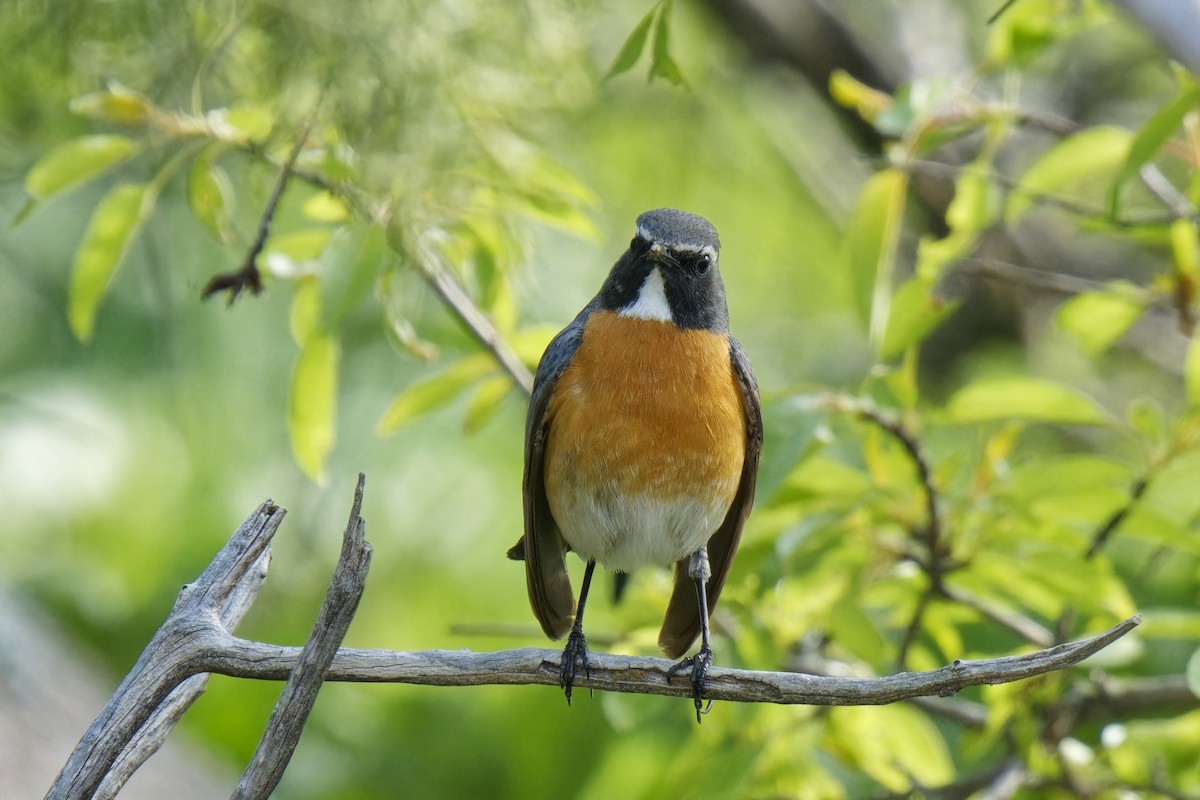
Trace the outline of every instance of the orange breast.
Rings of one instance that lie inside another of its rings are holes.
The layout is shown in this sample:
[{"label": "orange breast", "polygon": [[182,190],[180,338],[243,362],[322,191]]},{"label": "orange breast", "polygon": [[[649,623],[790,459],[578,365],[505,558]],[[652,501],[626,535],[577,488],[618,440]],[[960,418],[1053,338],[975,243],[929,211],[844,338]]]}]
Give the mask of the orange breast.
[{"label": "orange breast", "polygon": [[594,558],[615,569],[630,569],[648,562],[664,563],[686,557],[703,545],[721,523],[737,490],[745,454],[746,424],[741,395],[732,372],[728,337],[706,331],[681,329],[672,324],[597,311],[588,319],[578,352],[562,376],[549,407],[550,427],[546,450],[545,485],[551,509],[567,541],[583,558]]}]

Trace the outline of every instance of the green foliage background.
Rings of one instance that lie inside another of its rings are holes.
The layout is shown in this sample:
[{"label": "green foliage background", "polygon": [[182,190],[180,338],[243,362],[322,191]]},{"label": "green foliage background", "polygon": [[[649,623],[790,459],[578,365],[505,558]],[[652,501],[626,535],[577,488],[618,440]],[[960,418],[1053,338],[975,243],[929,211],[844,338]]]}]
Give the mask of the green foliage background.
[{"label": "green foliage background", "polygon": [[[554,689],[327,685],[279,797],[868,797],[961,783],[1018,764],[1028,797],[1200,794],[1200,714],[1194,696],[1121,712],[1104,694],[1152,678],[1198,685],[1200,348],[1194,342],[1200,147],[1200,88],[1129,22],[1101,4],[1023,0],[987,27],[978,9],[972,71],[931,76],[886,95],[844,74],[815,89],[750,62],[705,8],[683,3],[490,2],[209,3],[194,5],[13,2],[0,11],[0,222],[0,575],[56,613],[117,677],[130,666],[174,600],[254,505],[269,495],[290,510],[263,593],[240,634],[291,644],[306,637],[334,561],[356,471],[368,473],[365,515],[376,552],[367,592],[346,644],[365,647],[490,649],[544,644],[526,605],[522,570],[502,557],[519,533],[524,396],[430,288],[429,275],[449,270],[527,364],[598,288],[641,211],[665,204],[702,213],[720,228],[734,330],[749,351],[764,390],[768,429],[758,504],[718,615],[718,664],[880,674],[1014,652],[1096,632],[1137,611],[1147,620],[1135,634],[1071,673],[964,693],[972,724],[914,705],[831,709],[717,705],[698,729],[686,704],[661,698],[580,694],[569,710]],[[957,305],[989,235],[1035,222],[1078,249],[1127,253],[1128,271],[1077,278],[1068,295],[1009,269],[1025,318],[988,325]],[[182,726],[239,770],[253,750],[279,687],[217,678]],[[1030,143],[1023,87],[1049,85],[1099,41],[1108,58],[1087,62],[1112,96],[1100,114]],[[596,604],[590,635],[610,651],[651,653],[667,590],[666,573],[638,575],[620,608]],[[208,279],[243,262],[286,156],[311,122],[261,259],[267,290],[227,307],[198,299]],[[972,157],[950,171],[955,192],[940,224],[912,186],[948,147],[966,143]],[[860,151],[827,95],[868,122],[885,140],[883,154]],[[1170,208],[1138,180],[1149,164],[1179,193]],[[931,468],[932,504],[908,447]]]}]

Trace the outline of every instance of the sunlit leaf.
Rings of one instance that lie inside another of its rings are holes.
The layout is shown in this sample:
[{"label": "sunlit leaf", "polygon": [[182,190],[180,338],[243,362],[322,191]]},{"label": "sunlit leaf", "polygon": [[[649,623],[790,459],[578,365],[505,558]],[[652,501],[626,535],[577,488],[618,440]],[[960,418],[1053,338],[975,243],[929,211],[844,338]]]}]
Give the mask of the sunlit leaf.
[{"label": "sunlit leaf", "polygon": [[314,481],[323,481],[326,462],[335,440],[336,403],[340,349],[337,339],[332,335],[319,333],[309,336],[302,346],[290,386],[288,424],[294,457],[301,468]]},{"label": "sunlit leaf", "polygon": [[82,116],[106,122],[134,125],[145,122],[153,109],[153,105],[147,98],[128,88],[115,83],[107,90],[88,94],[72,100],[70,104],[71,111]]},{"label": "sunlit leaf", "polygon": [[328,295],[332,298],[326,306],[329,310],[326,325],[329,329],[335,329],[359,306],[372,290],[388,262],[389,254],[383,229],[376,224],[368,228],[356,253],[349,259],[342,261],[329,277]]},{"label": "sunlit leaf", "polygon": [[939,239],[924,236],[918,246],[916,274],[929,282],[939,278],[946,268],[970,252],[982,231],[992,224],[995,213],[992,188],[985,176],[986,164],[977,164],[964,171],[955,182],[955,195],[946,212],[946,221],[950,228],[949,234]]},{"label": "sunlit leaf", "polygon": [[874,174],[862,188],[843,236],[845,266],[853,283],[857,309],[863,321],[870,323],[870,329],[881,337],[885,329],[891,292],[890,281],[904,208],[907,178],[900,170],[889,168]]},{"label": "sunlit leaf", "polygon": [[235,195],[229,177],[221,167],[215,163],[213,150],[207,150],[194,160],[188,176],[187,191],[189,206],[193,214],[213,236],[223,243],[230,244],[233,240],[231,222]]},{"label": "sunlit leaf", "polygon": [[643,51],[655,14],[660,9],[657,4],[648,11],[626,39],[604,78],[608,79],[627,71],[634,66]]},{"label": "sunlit leaf", "polygon": [[1110,126],[1096,126],[1079,132],[1061,141],[1035,161],[1020,178],[1019,185],[1011,194],[1006,208],[1006,220],[1013,226],[1045,195],[1054,195],[1089,181],[1103,180],[1117,170],[1128,156],[1132,135],[1128,130]]},{"label": "sunlit leaf", "polygon": [[1049,381],[1030,377],[1013,377],[1009,378],[985,378],[967,385],[953,395],[945,406],[950,422],[973,423],[1018,419],[1065,424],[1093,425],[1106,423],[1108,417],[1091,398],[1069,387]]},{"label": "sunlit leaf", "polygon": [[382,436],[393,433],[419,416],[447,405],[461,394],[469,386],[497,368],[490,356],[481,353],[462,359],[441,373],[412,385],[396,396],[378,424],[377,429]]},{"label": "sunlit leaf", "polygon": [[68,320],[72,331],[79,340],[86,342],[92,338],[97,310],[115,272],[125,255],[134,235],[142,221],[147,217],[154,200],[154,194],[146,184],[122,184],[109,191],[97,205],[77,251],[72,268],[68,297]]},{"label": "sunlit leaf", "polygon": [[284,256],[293,261],[299,262],[315,260],[322,252],[332,236],[332,230],[323,228],[310,228],[271,236],[268,240],[264,249],[268,253],[276,253]]},{"label": "sunlit leaf", "polygon": [[662,78],[675,85],[686,87],[687,83],[680,70],[670,53],[669,30],[669,20],[671,9],[671,0],[665,0],[659,13],[655,27],[650,74],[651,79],[657,77]]},{"label": "sunlit leaf", "polygon": [[310,275],[302,277],[296,281],[289,318],[290,330],[294,341],[302,347],[309,338],[321,331],[321,313],[322,301],[319,282],[315,276]]},{"label": "sunlit leaf", "polygon": [[1175,270],[1178,276],[1191,281],[1195,284],[1200,277],[1200,233],[1195,222],[1189,219],[1177,219],[1170,225],[1170,238]]},{"label": "sunlit leaf", "polygon": [[506,375],[497,375],[482,382],[475,390],[468,405],[464,418],[464,430],[469,433],[477,431],[491,419],[499,409],[505,398],[511,393],[515,386],[512,379]]},{"label": "sunlit leaf", "polygon": [[886,331],[879,348],[879,356],[883,359],[891,358],[921,341],[930,333],[957,307],[957,303],[945,301],[935,295],[933,282],[914,277],[902,284],[891,299],[891,311],[888,318]]},{"label": "sunlit leaf", "polygon": [[867,122],[873,123],[876,117],[892,105],[894,99],[886,93],[868,86],[841,69],[834,69],[829,77],[829,91],[831,98],[841,106],[852,109]]},{"label": "sunlit leaf", "polygon": [[345,220],[349,213],[343,201],[330,193],[322,191],[312,195],[302,205],[301,212],[310,219],[321,222],[340,222]]},{"label": "sunlit leaf", "polygon": [[136,147],[132,139],[117,135],[95,135],[77,138],[56,147],[43,156],[29,171],[25,179],[25,188],[35,199],[44,200],[94,178],[131,155]]},{"label": "sunlit leaf", "polygon": [[1114,218],[1118,215],[1121,190],[1126,182],[1133,178],[1143,166],[1151,161],[1180,126],[1185,115],[1200,103],[1200,86],[1191,86],[1153,114],[1142,126],[1130,144],[1127,158],[1114,178],[1110,194],[1110,213]]},{"label": "sunlit leaf", "polygon": [[1122,291],[1118,285],[1108,290],[1083,293],[1062,304],[1057,311],[1056,320],[1063,332],[1072,337],[1087,354],[1096,356],[1106,350],[1124,334],[1140,317],[1147,307],[1144,300],[1131,291]]},{"label": "sunlit leaf", "polygon": [[1192,335],[1186,353],[1184,373],[1188,403],[1194,407],[1200,407],[1200,327]]},{"label": "sunlit leaf", "polygon": [[1200,647],[1192,653],[1187,662],[1185,670],[1186,679],[1189,690],[1195,698],[1200,698]]},{"label": "sunlit leaf", "polygon": [[834,749],[848,754],[856,766],[889,789],[895,791],[907,791],[915,785],[936,786],[948,783],[955,774],[948,747],[932,721],[913,707],[901,704],[874,707],[838,707],[829,711],[828,724]]}]

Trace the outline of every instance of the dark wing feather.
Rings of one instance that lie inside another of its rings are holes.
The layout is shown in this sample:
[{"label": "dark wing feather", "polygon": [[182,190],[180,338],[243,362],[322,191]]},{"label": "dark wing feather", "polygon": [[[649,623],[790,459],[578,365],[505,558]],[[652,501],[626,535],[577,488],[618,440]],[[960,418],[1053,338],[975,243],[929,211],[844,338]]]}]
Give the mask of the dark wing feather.
[{"label": "dark wing feather", "polygon": [[[733,560],[743,527],[753,504],[758,468],[763,441],[761,405],[757,384],[746,354],[739,343],[731,337],[731,363],[742,396],[747,426],[747,439],[744,463],[737,492],[724,520],[706,545],[712,574],[706,584],[707,605],[710,615],[715,608]],[[678,658],[689,649],[700,631],[701,625],[699,605],[694,582],[688,573],[690,558],[676,563],[674,587],[659,638],[660,645],[669,658]]]},{"label": "dark wing feather", "polygon": [[575,612],[575,603],[564,559],[566,544],[551,513],[545,493],[544,472],[545,445],[550,427],[547,412],[553,389],[579,347],[586,319],[598,304],[595,300],[580,312],[573,322],[553,339],[542,357],[537,370],[526,423],[525,464],[523,483],[524,515],[524,537],[509,552],[509,558],[525,558],[527,586],[531,607],[547,636],[553,639],[561,638],[570,630]]}]

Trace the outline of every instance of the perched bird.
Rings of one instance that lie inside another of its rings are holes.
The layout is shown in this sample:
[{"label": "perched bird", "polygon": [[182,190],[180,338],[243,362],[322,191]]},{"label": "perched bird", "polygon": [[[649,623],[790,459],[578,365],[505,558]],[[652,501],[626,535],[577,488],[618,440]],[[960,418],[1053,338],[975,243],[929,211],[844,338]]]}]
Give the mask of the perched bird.
[{"label": "perched bird", "polygon": [[[718,270],[719,242],[715,227],[699,216],[668,208],[640,214],[631,247],[618,259],[596,297],[551,342],[539,363],[526,422],[523,537],[508,555],[524,562],[532,610],[550,639],[569,635],[561,660],[561,682],[569,703],[577,669],[589,665],[582,616],[596,563],[622,574],[652,564],[675,564],[675,582],[658,642],[669,658],[678,658],[701,636],[700,652],[676,664],[674,672],[689,669],[698,721],[705,676],[710,665],[709,616],[721,592],[753,500],[762,439],[762,420],[757,384],[742,346],[730,335],[724,287]],[[568,548],[585,560],[586,568],[577,605],[574,600],[565,563]]]}]

